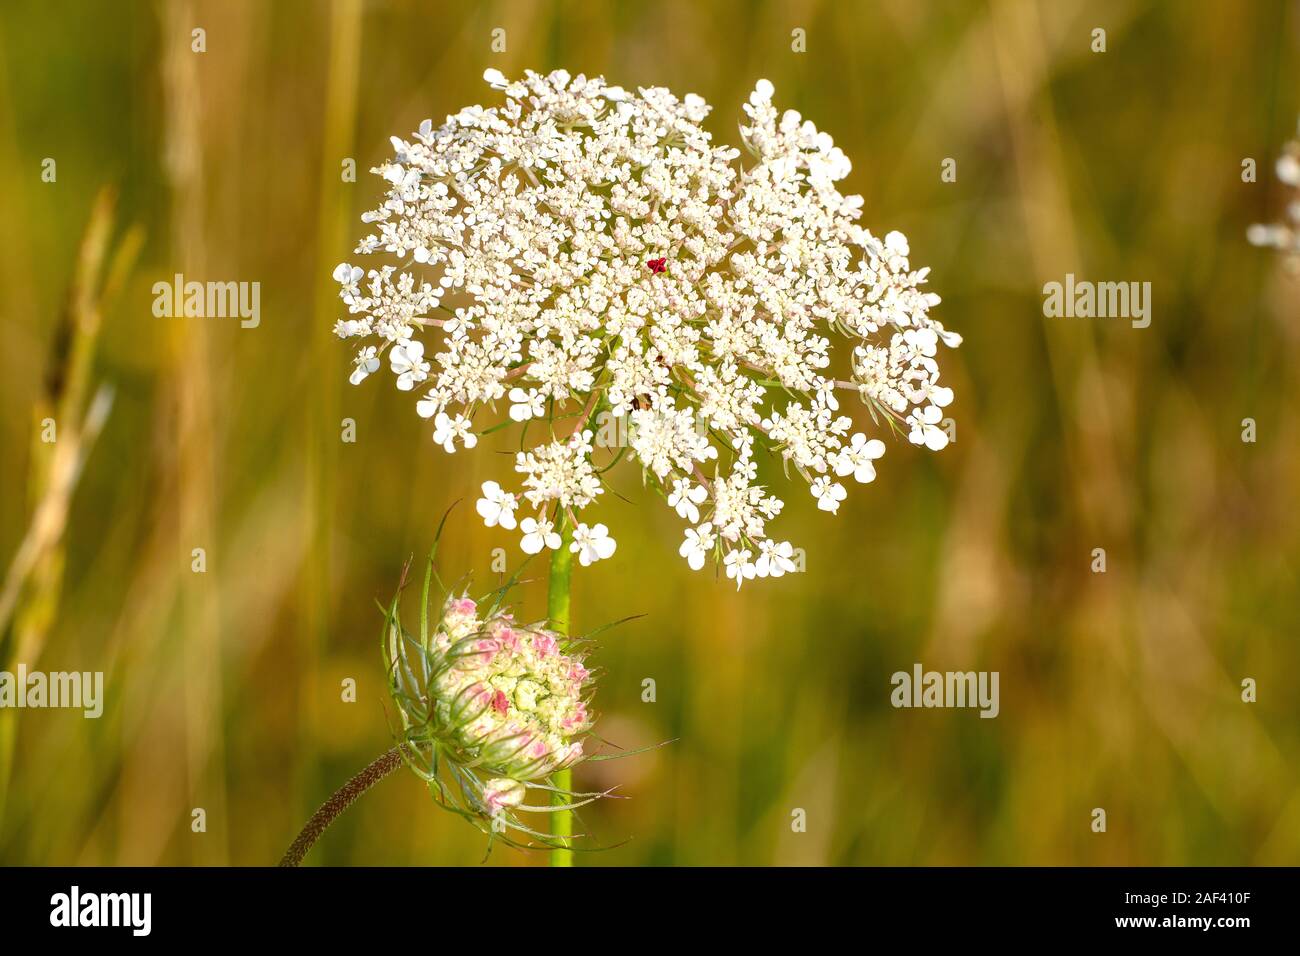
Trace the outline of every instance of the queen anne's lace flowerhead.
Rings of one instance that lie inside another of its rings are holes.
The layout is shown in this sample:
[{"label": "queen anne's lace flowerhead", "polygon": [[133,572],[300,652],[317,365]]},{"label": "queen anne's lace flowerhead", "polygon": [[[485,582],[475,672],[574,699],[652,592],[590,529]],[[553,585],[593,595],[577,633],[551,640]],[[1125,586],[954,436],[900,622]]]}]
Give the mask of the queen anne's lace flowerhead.
[{"label": "queen anne's lace flowerhead", "polygon": [[589,673],[580,659],[560,652],[558,635],[547,630],[519,627],[509,614],[499,613],[481,621],[474,601],[467,598],[449,599],[442,624],[433,634],[434,675],[429,687],[432,700],[432,729],[444,747],[467,763],[471,758],[493,774],[521,781],[540,779],[571,765],[583,755],[582,735],[592,726],[586,700]]},{"label": "queen anne's lace flowerhead", "polygon": [[[543,628],[519,625],[509,613],[499,608],[483,609],[471,598],[452,596],[445,601],[440,617],[422,638],[403,632],[395,605],[389,617],[386,658],[393,698],[404,724],[402,743],[422,774],[447,803],[459,802],[468,817],[542,837],[518,821],[515,810],[550,812],[552,787],[544,782],[551,774],[585,759],[584,741],[594,721],[588,703],[595,682],[580,656],[561,650],[561,636]],[[544,791],[536,807],[524,801],[533,787]],[[581,801],[597,794],[570,794]]]},{"label": "queen anne's lace flowerhead", "polygon": [[[390,186],[383,205],[362,217],[377,227],[355,250],[397,260],[366,271],[345,262],[334,272],[350,315],[335,327],[341,337],[362,339],[351,380],[374,373],[385,350],[398,387],[418,394],[417,412],[434,423],[433,439],[449,453],[476,443],[476,431],[505,420],[523,423],[526,447],[517,455],[518,493],[487,481],[479,510],[488,524],[521,529],[528,553],[561,546],[560,521],[576,531],[571,547],[585,565],[615,552],[607,527],[580,517],[605,491],[593,438],[599,414],[614,419],[646,476],[688,524],[681,552],[693,569],[718,559],[735,582],[792,571],[792,546],[768,533],[784,502],[760,482],[756,452],[775,453],[810,490],[821,509],[834,512],[847,494],[841,478],[870,482],[885,445],[855,429],[836,395],[857,394],[871,418],[936,451],[948,442],[940,423],[953,391],[939,384],[938,347],[961,342],[928,314],[939,296],[922,291],[929,269],[912,270],[908,242],[898,231],[879,238],[857,224],[863,200],[837,192],[851,165],[829,136],[793,111],[777,114],[771,83],[760,79],[744,108],[743,142],[753,162],[741,163],[739,150],[714,145],[701,124],[710,109],[701,98],[651,87],[634,93],[561,71],[510,82],[492,69],[484,77],[506,96],[503,106],[465,108],[436,129],[426,120],[410,143],[394,137],[395,159],[375,169]],[[833,372],[832,338],[854,343]]]}]

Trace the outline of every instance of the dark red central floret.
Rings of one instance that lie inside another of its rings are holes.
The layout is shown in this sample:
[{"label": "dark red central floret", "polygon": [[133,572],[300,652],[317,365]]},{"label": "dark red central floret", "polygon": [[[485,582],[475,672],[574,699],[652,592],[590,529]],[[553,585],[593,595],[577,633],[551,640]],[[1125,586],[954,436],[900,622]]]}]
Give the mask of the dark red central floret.
[{"label": "dark red central floret", "polygon": [[649,260],[647,264],[653,274],[658,274],[666,272],[666,257],[662,257],[660,258]]}]

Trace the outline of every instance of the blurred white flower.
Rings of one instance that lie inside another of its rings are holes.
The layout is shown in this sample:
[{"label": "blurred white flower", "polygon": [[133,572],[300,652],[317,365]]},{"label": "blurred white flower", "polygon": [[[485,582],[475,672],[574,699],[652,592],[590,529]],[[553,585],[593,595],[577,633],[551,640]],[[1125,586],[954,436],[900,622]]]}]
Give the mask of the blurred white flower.
[{"label": "blurred white flower", "polygon": [[370,346],[361,350],[357,355],[354,361],[354,369],[349,378],[350,383],[357,386],[369,375],[378,369],[380,365],[375,346]]},{"label": "blurred white flower", "polygon": [[942,419],[942,411],[937,405],[930,405],[919,411],[914,411],[907,417],[907,422],[911,427],[908,437],[913,444],[923,444],[931,450],[938,451],[945,447],[949,440],[947,433],[938,426]]},{"label": "blurred white flower", "polygon": [[616,550],[616,541],[609,536],[607,527],[601,522],[589,528],[586,524],[579,524],[574,530],[570,550],[577,554],[581,565],[588,566],[597,561],[609,558]]},{"label": "blurred white flower", "polygon": [[522,519],[519,526],[523,534],[521,542],[521,547],[524,552],[530,554],[538,554],[544,547],[553,550],[558,550],[562,545],[562,539],[560,534],[554,531],[552,522],[546,519],[540,519],[529,516]]},{"label": "blurred white flower", "polygon": [[364,270],[346,263],[340,263],[335,269],[332,275],[335,280],[341,284],[346,285],[356,285],[364,275]]},{"label": "blurred white flower", "polygon": [[830,478],[824,476],[815,479],[811,487],[811,492],[818,500],[818,509],[833,513],[837,512],[840,502],[846,498],[847,494],[846,489],[839,482],[832,482]]},{"label": "blurred white flower", "polygon": [[874,480],[876,476],[874,461],[885,454],[885,444],[878,439],[867,439],[863,433],[853,434],[850,445],[841,451],[835,463],[836,476],[845,477],[851,474],[859,483],[868,483]]},{"label": "blurred white flower", "polygon": [[511,419],[518,422],[526,421],[533,418],[541,418],[545,413],[545,396],[535,388],[526,390],[517,387],[511,389],[508,396],[511,403],[509,414]]},{"label": "blurred white flower", "polygon": [[472,449],[477,444],[478,438],[470,429],[470,421],[462,415],[458,415],[453,418],[441,412],[435,416],[435,430],[433,434],[434,442],[442,446],[447,453],[455,453],[455,443],[458,438],[466,449]]},{"label": "blurred white flower", "polygon": [[679,549],[679,554],[687,559],[688,565],[692,570],[698,570],[702,568],[707,556],[712,550],[716,541],[716,537],[712,531],[712,526],[708,521],[694,529],[689,528],[685,530],[685,539]]},{"label": "blurred white flower", "polygon": [[798,568],[793,560],[794,550],[790,542],[777,543],[769,540],[761,543],[760,548],[760,555],[755,564],[755,571],[757,577],[780,577],[787,573],[794,573]]},{"label": "blurred white flower", "polygon": [[425,380],[430,369],[430,363],[424,360],[424,344],[418,341],[400,340],[389,352],[391,370],[397,374],[397,389],[408,392],[417,384]]},{"label": "blurred white flower", "polygon": [[444,404],[435,392],[430,392],[424,397],[417,401],[416,411],[419,416],[426,419],[435,416],[442,411]]},{"label": "blurred white flower", "polygon": [[756,569],[754,564],[750,562],[751,553],[747,550],[732,550],[724,558],[725,573],[727,577],[736,581],[738,591],[744,580],[753,579],[756,575]]},{"label": "blurred white flower", "polygon": [[698,506],[706,500],[708,495],[707,489],[700,485],[692,486],[691,479],[681,478],[673,480],[673,490],[668,499],[668,504],[675,508],[678,515],[693,523],[699,522],[699,510]]},{"label": "blurred white flower", "polygon": [[483,519],[487,527],[499,526],[508,530],[516,528],[514,513],[518,503],[514,495],[506,493],[495,480],[482,483],[483,496],[476,502],[476,510]]},{"label": "blurred white flower", "polygon": [[1300,158],[1288,150],[1276,162],[1276,173],[1280,181],[1291,187],[1300,187]]}]

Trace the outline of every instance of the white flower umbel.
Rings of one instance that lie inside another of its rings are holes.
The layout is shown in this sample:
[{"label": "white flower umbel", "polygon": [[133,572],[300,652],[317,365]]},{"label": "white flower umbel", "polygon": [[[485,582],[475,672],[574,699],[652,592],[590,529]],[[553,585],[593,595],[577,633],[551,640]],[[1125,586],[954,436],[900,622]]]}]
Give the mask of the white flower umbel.
[{"label": "white flower umbel", "polygon": [[[772,538],[767,527],[784,505],[759,479],[758,451],[778,457],[786,475],[806,483],[822,510],[835,512],[847,493],[836,477],[871,482],[884,445],[856,429],[841,400],[856,394],[871,421],[936,451],[948,442],[940,423],[953,391],[939,384],[938,350],[961,342],[929,315],[940,298],[923,290],[928,270],[911,268],[909,241],[897,231],[878,238],[857,223],[863,200],[837,191],[851,164],[830,137],[794,111],[777,113],[771,84],[761,79],[745,105],[744,151],[716,145],[701,125],[710,108],[694,94],[680,100],[662,87],[630,92],[563,71],[511,81],[491,69],[484,78],[505,96],[503,105],[467,107],[436,128],[427,120],[410,141],[393,138],[395,157],[374,170],[389,184],[384,203],[362,217],[376,229],[355,250],[388,260],[367,271],[345,262],[334,271],[348,312],[335,332],[360,341],[353,382],[376,370],[385,350],[399,389],[416,393],[418,414],[434,422],[433,440],[449,452],[474,446],[479,433],[500,423],[518,422],[526,442],[517,456],[518,494],[487,482],[479,509],[488,523],[514,527],[516,506],[531,512],[519,522],[525,552],[554,548],[561,523],[575,530],[572,548],[584,565],[613,554],[614,541],[603,524],[586,525],[584,512],[604,493],[603,468],[624,457],[636,462],[689,528],[680,553],[694,569],[712,556],[735,582],[792,571],[793,545]],[[596,451],[597,414],[617,424],[628,448]],[[833,341],[850,341],[846,356],[834,362]]]}]

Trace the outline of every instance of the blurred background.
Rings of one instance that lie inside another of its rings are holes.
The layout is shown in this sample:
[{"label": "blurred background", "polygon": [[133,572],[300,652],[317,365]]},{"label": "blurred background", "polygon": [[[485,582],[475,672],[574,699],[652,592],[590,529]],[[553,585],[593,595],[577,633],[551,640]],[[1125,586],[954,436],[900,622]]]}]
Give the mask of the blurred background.
[{"label": "blurred background", "polygon": [[[348,255],[381,191],[368,169],[423,120],[499,99],[479,78],[486,67],[604,73],[611,82],[699,93],[715,108],[706,126],[729,143],[756,77],[834,137],[855,164],[844,191],[862,193],[871,230],[903,229],[944,302],[937,314],[966,344],[944,358],[957,442],[937,456],[894,441],[876,479],[828,517],[807,494],[792,494],[782,532],[807,550],[807,573],[735,590],[677,558],[678,523],[621,468],[603,513],[620,541],[615,559],[575,573],[574,628],[645,615],[602,635],[601,735],[628,749],[676,739],[650,754],[579,768],[578,784],[622,790],[584,816],[600,851],[580,864],[1275,864],[1300,862],[1300,461],[1298,285],[1276,257],[1244,242],[1248,223],[1280,220],[1288,197],[1271,170],[1300,113],[1300,10],[1275,2],[610,2],[83,2],[8,0],[0,10],[0,398],[0,567],[5,568],[0,669],[105,671],[105,714],[97,721],[67,710],[0,710],[0,862],[8,864],[268,864],[276,861],[313,808],[390,743],[375,601],[391,596],[408,555],[425,553],[448,503],[464,498],[443,541],[443,572],[491,586],[494,547],[517,559],[516,535],[482,527],[471,511],[479,483],[508,471],[508,439],[450,459],[434,447],[408,399],[379,379],[349,387],[350,350],[329,334],[340,311],[329,271]],[[382,782],[338,822],[307,859],[318,864],[478,864],[485,842],[404,772]],[[1002,713],[891,708],[889,676],[918,662],[933,670],[998,670]],[[1041,287],[1070,271],[1081,279],[1152,282],[1152,323],[1043,318]],[[261,282],[261,321],[155,318],[151,286],[179,271],[192,279]],[[545,856],[498,849],[488,865],[543,865]],[[520,592],[524,617],[544,614],[543,581]],[[1258,681],[1258,702],[1241,702],[1243,679]],[[1107,810],[1107,833],[1092,832],[1092,809]],[[341,419],[355,419],[356,443],[341,442]]]}]

